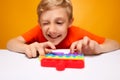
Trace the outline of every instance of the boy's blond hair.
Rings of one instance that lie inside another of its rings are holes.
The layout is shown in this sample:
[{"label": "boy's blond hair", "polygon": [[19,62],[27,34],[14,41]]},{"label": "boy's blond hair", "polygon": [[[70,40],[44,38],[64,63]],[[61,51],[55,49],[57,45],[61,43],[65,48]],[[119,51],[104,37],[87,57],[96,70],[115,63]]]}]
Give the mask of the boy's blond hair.
[{"label": "boy's blond hair", "polygon": [[73,15],[73,11],[72,4],[70,0],[41,0],[41,1],[37,8],[38,20],[40,20],[40,18],[41,14],[45,11],[50,10],[57,7],[61,7],[65,8],[69,17],[69,19],[72,19]]}]

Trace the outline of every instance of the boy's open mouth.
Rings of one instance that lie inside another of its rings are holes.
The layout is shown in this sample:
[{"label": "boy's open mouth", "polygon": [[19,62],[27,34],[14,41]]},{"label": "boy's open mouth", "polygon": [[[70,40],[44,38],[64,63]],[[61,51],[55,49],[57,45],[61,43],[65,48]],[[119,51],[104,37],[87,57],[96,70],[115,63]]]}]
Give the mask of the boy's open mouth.
[{"label": "boy's open mouth", "polygon": [[62,35],[57,35],[53,36],[49,34],[48,35],[49,37],[53,39],[56,39],[60,37]]}]

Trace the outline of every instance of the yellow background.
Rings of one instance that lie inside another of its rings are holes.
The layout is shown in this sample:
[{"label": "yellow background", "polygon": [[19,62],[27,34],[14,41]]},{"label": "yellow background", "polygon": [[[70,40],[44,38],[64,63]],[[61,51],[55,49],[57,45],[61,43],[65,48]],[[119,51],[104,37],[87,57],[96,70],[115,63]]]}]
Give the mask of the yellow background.
[{"label": "yellow background", "polygon": [[[72,0],[74,11],[74,25],[79,26],[89,31],[98,35],[102,36],[116,40],[120,42],[120,5],[120,0]],[[37,6],[40,1],[41,0],[0,0],[0,49],[2,48],[6,48],[6,42],[10,39],[19,35],[20,35],[33,27],[37,24],[37,20],[36,9]]]}]

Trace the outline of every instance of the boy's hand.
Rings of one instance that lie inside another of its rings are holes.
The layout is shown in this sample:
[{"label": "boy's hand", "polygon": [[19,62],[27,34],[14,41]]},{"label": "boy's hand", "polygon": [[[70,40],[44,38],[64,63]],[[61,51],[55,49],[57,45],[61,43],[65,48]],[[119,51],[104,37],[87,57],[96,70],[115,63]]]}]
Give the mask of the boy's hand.
[{"label": "boy's hand", "polygon": [[[41,55],[45,55],[47,53],[51,52],[51,49],[56,49],[54,45],[50,42],[45,42],[41,43],[35,42],[31,44],[26,46],[25,53],[27,56],[27,57],[32,58],[33,57],[37,57],[37,54]],[[49,46],[49,50],[48,48]]]},{"label": "boy's hand", "polygon": [[74,53],[75,51],[86,54],[97,54],[101,53],[102,49],[100,45],[95,41],[90,39],[91,38],[85,37],[83,39],[72,43],[71,47],[70,48],[71,53]]}]

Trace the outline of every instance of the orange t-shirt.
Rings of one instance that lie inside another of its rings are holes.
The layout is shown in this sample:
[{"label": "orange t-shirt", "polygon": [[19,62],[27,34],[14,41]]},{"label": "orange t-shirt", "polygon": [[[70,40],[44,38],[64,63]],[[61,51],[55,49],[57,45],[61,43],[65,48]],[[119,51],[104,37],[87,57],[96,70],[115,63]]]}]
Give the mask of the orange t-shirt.
[{"label": "orange t-shirt", "polygon": [[[82,38],[85,36],[86,36],[93,40],[94,40],[100,44],[102,44],[105,40],[105,38],[95,35],[89,32],[78,27],[72,26],[69,28],[68,29],[68,33],[65,39],[55,47],[58,49],[66,49],[70,48],[70,45],[74,42],[78,40],[84,39]],[[26,40],[27,45],[28,44],[35,42],[46,42],[47,41],[44,36],[43,37],[42,31],[39,25],[38,25],[29,31],[23,34],[22,33],[22,37]]]}]

